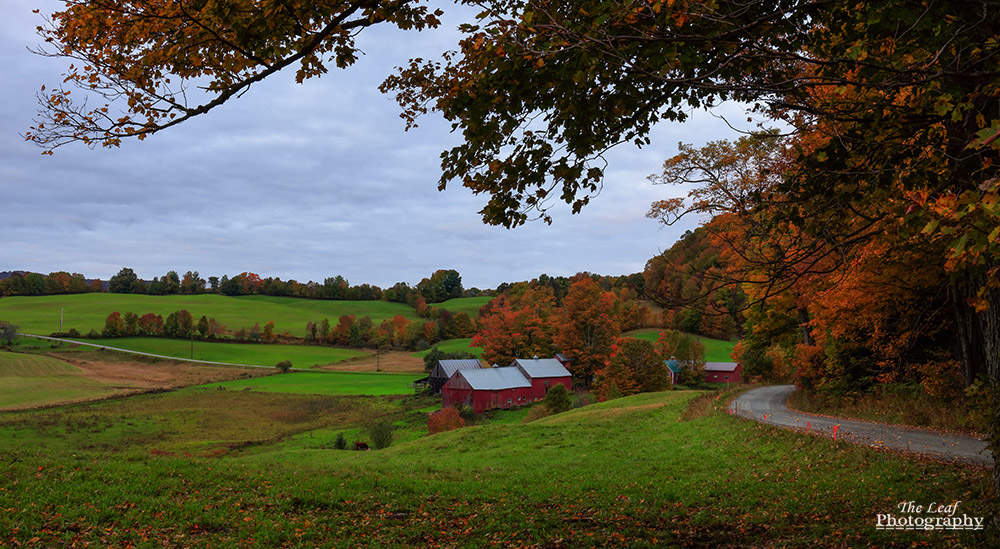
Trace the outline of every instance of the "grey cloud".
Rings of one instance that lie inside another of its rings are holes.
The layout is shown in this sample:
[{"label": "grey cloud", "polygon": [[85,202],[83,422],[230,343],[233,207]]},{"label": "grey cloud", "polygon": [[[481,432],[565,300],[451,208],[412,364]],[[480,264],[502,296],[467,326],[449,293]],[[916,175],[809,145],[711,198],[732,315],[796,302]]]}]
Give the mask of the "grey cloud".
[{"label": "grey cloud", "polygon": [[697,113],[691,125],[657,127],[650,148],[623,146],[609,154],[608,176],[603,192],[577,217],[563,204],[553,204],[554,225],[532,223],[514,230],[484,226],[477,213],[487,200],[453,182],[445,192],[437,192],[440,153],[457,142],[447,123],[431,114],[415,129],[405,133],[394,101],[376,92],[378,82],[413,55],[430,56],[456,45],[455,21],[436,33],[409,34],[385,29],[362,33],[360,41],[366,53],[354,67],[297,85],[290,73],[253,87],[242,99],[143,142],[127,142],[119,149],[89,150],[79,145],[66,146],[47,158],[17,135],[29,127],[38,86],[58,81],[63,65],[26,53],[24,45],[34,43],[33,1],[9,0],[0,5],[0,59],[5,67],[0,108],[0,217],[16,238],[0,252],[0,269],[70,270],[105,279],[127,265],[146,279],[173,270],[197,270],[204,276],[253,272],[303,281],[341,274],[353,282],[388,286],[400,280],[415,283],[438,268],[458,268],[466,286],[491,287],[505,281],[529,279],[541,274],[568,275],[583,271],[620,275],[640,270],[651,256],[670,245],[686,228],[663,229],[643,216],[651,201],[682,189],[652,186],[644,179],[675,152],[676,141],[702,141],[730,135],[723,121]]}]

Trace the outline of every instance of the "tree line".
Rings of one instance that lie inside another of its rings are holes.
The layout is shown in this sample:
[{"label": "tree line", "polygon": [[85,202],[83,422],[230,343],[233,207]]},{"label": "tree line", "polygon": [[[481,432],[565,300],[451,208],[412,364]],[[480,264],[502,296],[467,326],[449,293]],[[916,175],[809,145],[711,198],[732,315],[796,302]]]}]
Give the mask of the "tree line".
[{"label": "tree line", "polygon": [[291,343],[324,344],[343,347],[368,348],[395,348],[411,350],[423,350],[442,340],[472,337],[477,328],[476,321],[464,312],[452,313],[444,308],[433,308],[426,318],[414,320],[398,315],[377,324],[368,316],[342,315],[332,324],[329,319],[306,323],[304,337],[292,336],[288,330],[279,331],[272,320],[261,325],[258,321],[251,326],[231,327],[204,315],[196,321],[188,310],[182,309],[169,314],[166,318],[156,313],[112,312],[106,317],[104,327],[101,331],[94,329],[84,335],[75,329],[51,335],[58,337],[120,338],[138,336],[257,343]]},{"label": "tree line", "polygon": [[327,277],[321,284],[311,281],[304,283],[293,280],[284,281],[276,277],[263,278],[256,273],[244,272],[231,277],[227,275],[202,277],[198,271],[188,271],[181,275],[172,270],[162,276],[146,280],[140,279],[132,268],[124,267],[105,283],[98,279],[86,279],[83,274],[59,272],[44,275],[28,272],[9,272],[0,277],[0,296],[34,296],[101,292],[149,295],[164,295],[213,293],[227,296],[262,295],[331,300],[389,301],[416,305],[419,299],[426,303],[436,303],[459,297],[473,297],[491,294],[490,290],[474,288],[464,289],[459,271],[451,269],[440,269],[413,286],[401,281],[386,290],[371,284],[352,285],[342,276]]},{"label": "tree line", "polygon": [[54,272],[47,275],[30,272],[16,271],[0,273],[0,297],[17,295],[22,296],[29,296],[75,294],[104,291],[104,284],[98,279],[87,279],[84,275],[77,273],[69,273],[64,271]]}]

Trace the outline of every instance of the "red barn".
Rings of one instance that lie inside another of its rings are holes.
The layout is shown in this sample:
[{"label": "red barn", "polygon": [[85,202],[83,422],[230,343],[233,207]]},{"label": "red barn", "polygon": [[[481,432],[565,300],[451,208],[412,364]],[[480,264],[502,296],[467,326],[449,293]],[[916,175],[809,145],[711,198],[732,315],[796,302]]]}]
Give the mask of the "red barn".
[{"label": "red barn", "polygon": [[439,360],[428,376],[428,383],[431,387],[434,393],[439,393],[446,382],[459,370],[469,370],[482,369],[482,363],[476,359],[447,359],[445,360]]},{"label": "red barn", "polygon": [[508,408],[529,403],[533,384],[516,368],[507,367],[505,368],[489,368],[474,370],[457,370],[442,388],[442,406],[446,407],[458,404],[469,406],[478,414],[492,408]]},{"label": "red barn", "polygon": [[531,400],[535,401],[543,399],[548,389],[557,384],[563,384],[567,390],[571,390],[572,377],[570,372],[556,359],[515,359],[511,366],[517,368],[532,384]]},{"label": "red barn", "polygon": [[711,383],[740,383],[742,380],[742,364],[734,362],[705,362],[705,369],[706,374],[705,381]]}]

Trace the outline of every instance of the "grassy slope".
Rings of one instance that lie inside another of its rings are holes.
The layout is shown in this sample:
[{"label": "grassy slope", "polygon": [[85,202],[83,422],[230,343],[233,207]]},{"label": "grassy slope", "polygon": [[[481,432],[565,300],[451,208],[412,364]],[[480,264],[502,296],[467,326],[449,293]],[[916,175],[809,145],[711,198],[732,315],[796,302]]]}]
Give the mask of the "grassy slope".
[{"label": "grassy slope", "polygon": [[[706,361],[715,362],[732,362],[730,354],[736,342],[725,341],[713,339],[702,336],[695,336],[702,342],[705,347],[705,357]],[[630,331],[626,336],[647,340],[655,343],[661,333],[660,329],[653,328]]]},{"label": "grassy slope", "polygon": [[86,339],[88,343],[173,357],[240,364],[272,366],[283,360],[291,360],[294,368],[308,368],[318,365],[323,365],[369,354],[361,350],[316,346],[247,344],[224,343],[197,341],[193,343],[193,358],[192,355],[192,343],[189,341],[155,338]]},{"label": "grassy slope", "polygon": [[452,313],[465,312],[474,320],[478,317],[480,308],[488,303],[493,298],[488,296],[459,298],[447,300],[443,302],[430,304],[431,306],[446,309]]},{"label": "grassy slope", "polygon": [[103,396],[114,392],[113,388],[79,377],[80,369],[59,360],[50,357],[4,352],[0,351],[0,401],[3,407],[15,407],[29,404],[39,406],[72,400]]},{"label": "grassy slope", "polygon": [[360,318],[367,315],[377,324],[398,314],[411,319],[417,318],[414,309],[404,304],[375,301],[333,301],[264,296],[246,296],[196,295],[154,296],[100,293],[73,295],[25,297],[8,297],[0,300],[0,318],[18,325],[23,332],[45,335],[59,330],[60,311],[64,309],[63,332],[73,328],[85,334],[92,329],[102,331],[107,315],[113,312],[133,312],[140,315],[151,312],[164,317],[180,309],[187,309],[197,321],[203,315],[217,320],[234,330],[252,326],[255,322],[262,326],[274,320],[276,333],[289,332],[293,335],[304,336],[306,322],[319,322],[326,318],[334,326],[342,315],[353,314]]},{"label": "grassy slope", "polygon": [[[912,544],[987,546],[980,532],[875,531],[876,514],[893,512],[900,501],[964,501],[959,513],[983,516],[980,500],[988,473],[876,454],[864,448],[762,426],[712,410],[713,400],[701,401],[701,413],[681,422],[679,416],[694,393],[662,393],[636,396],[580,409],[529,424],[489,424],[426,437],[420,436],[421,400],[383,401],[232,392],[207,393],[191,390],[53,412],[0,416],[0,448],[4,448],[5,484],[0,493],[0,544],[34,541],[43,545],[66,545],[75,542],[195,546],[364,544],[369,546],[602,545],[872,545]],[[389,414],[405,432],[404,440],[381,452],[344,452],[327,449],[335,434],[347,430],[350,441],[362,435],[357,426],[366,417]]]},{"label": "grassy slope", "polygon": [[[478,357],[481,357],[483,349],[480,347],[471,347],[472,338],[463,338],[461,339],[456,339],[439,342],[431,347],[437,347],[440,351],[448,353],[459,352],[470,352],[474,354]],[[432,350],[428,349],[420,352],[413,353],[412,356],[423,357]]]}]

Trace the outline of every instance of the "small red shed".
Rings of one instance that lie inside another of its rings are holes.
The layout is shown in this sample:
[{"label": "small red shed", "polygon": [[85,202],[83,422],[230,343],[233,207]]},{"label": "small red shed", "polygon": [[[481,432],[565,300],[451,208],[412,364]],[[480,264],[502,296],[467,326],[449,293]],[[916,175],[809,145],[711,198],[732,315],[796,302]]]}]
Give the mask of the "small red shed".
[{"label": "small red shed", "polygon": [[705,369],[706,374],[705,381],[709,383],[738,383],[742,382],[742,364],[734,362],[705,362]]},{"label": "small red shed", "polygon": [[531,395],[532,384],[517,368],[508,367],[504,368],[489,368],[474,370],[457,370],[442,388],[442,406],[447,407],[457,404],[470,405],[477,414],[493,408],[507,408],[527,404]]},{"label": "small red shed", "polygon": [[572,377],[570,372],[556,358],[548,359],[532,358],[534,359],[515,359],[511,365],[519,370],[531,383],[532,388],[531,395],[531,401],[542,400],[549,389],[556,384],[563,384],[567,390],[571,390]]}]

